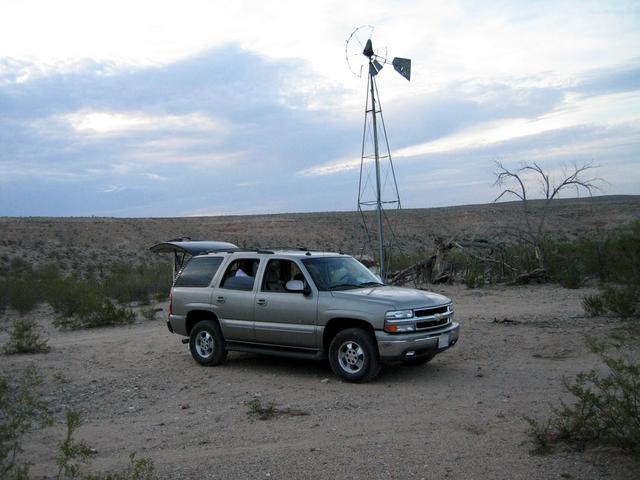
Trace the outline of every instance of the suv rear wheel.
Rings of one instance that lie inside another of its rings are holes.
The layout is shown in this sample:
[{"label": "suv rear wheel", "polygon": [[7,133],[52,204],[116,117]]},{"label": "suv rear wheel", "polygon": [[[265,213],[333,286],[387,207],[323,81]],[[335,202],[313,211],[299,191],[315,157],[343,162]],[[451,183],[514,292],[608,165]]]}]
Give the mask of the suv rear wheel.
[{"label": "suv rear wheel", "polygon": [[197,323],[191,331],[189,344],[191,353],[193,357],[200,365],[213,366],[221,364],[225,361],[227,356],[226,343],[218,325],[214,321],[208,320],[204,320]]},{"label": "suv rear wheel", "polygon": [[374,379],[378,374],[380,370],[380,366],[379,353],[373,335],[368,331],[358,328],[350,328],[340,332],[332,339],[329,349],[329,361],[333,371],[336,375],[345,380],[351,382],[366,382]]}]

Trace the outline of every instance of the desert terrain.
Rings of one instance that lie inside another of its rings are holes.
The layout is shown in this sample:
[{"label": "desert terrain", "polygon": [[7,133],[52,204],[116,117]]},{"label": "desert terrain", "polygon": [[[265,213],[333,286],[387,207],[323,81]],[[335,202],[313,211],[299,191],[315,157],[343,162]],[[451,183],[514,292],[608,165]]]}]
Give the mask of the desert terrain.
[{"label": "desert terrain", "polygon": [[[436,285],[428,287],[453,299],[461,329],[460,343],[424,366],[388,366],[372,384],[347,384],[336,379],[326,362],[304,362],[233,352],[222,367],[198,367],[179,338],[166,330],[166,301],[154,321],[138,320],[130,326],[61,332],[52,325],[54,314],[48,305],[40,305],[31,315],[40,324],[52,350],[47,354],[0,356],[0,372],[16,374],[35,364],[45,378],[40,393],[53,409],[57,425],[26,434],[24,445],[33,478],[52,478],[55,474],[55,445],[63,439],[63,414],[68,407],[81,413],[84,422],[76,434],[97,451],[88,470],[101,471],[126,467],[130,452],[152,459],[159,479],[299,478],[318,479],[388,478],[429,479],[637,479],[637,463],[625,454],[605,449],[572,450],[562,447],[547,456],[533,455],[525,416],[544,420],[561,399],[571,401],[562,381],[590,369],[604,368],[583,342],[586,334],[606,339],[625,326],[621,320],[605,317],[587,318],[580,304],[584,295],[595,291],[594,286],[572,290],[550,284],[513,287],[493,286],[471,290],[461,285]],[[19,254],[33,262],[54,258],[73,264],[117,260],[142,261],[153,258],[146,251],[151,244],[179,236],[247,243],[326,245],[327,249],[355,247],[358,229],[353,212],[242,217],[217,217],[174,219],[0,218],[0,258],[4,261]],[[467,237],[498,235],[508,224],[519,221],[519,204],[505,204],[402,211],[400,236],[412,252],[428,251],[431,236]],[[640,197],[602,197],[590,200],[565,200],[554,209],[550,224],[560,238],[613,229],[640,218]],[[249,404],[258,400],[264,406],[273,404],[284,413],[260,420]],[[9,309],[0,318],[0,344],[4,343],[17,313]]]},{"label": "desert terrain", "polygon": [[[113,261],[157,261],[157,256],[147,251],[150,246],[159,242],[179,237],[232,242],[243,247],[303,246],[310,249],[336,251],[358,254],[366,244],[366,236],[358,212],[326,212],[241,216],[162,218],[40,217],[0,217],[0,261],[19,256],[37,264],[53,259],[71,268]],[[479,238],[511,240],[508,230],[523,224],[523,210],[519,201],[489,204],[417,209],[403,209],[389,213],[398,251],[407,255],[431,254],[435,237],[468,241]],[[547,210],[546,227],[557,239],[572,239],[585,234],[600,234],[640,219],[640,196],[620,195],[577,199],[562,199],[554,201],[553,207]],[[542,214],[542,201],[530,201],[533,216]],[[367,220],[375,220],[372,213]]]},{"label": "desert terrain", "polygon": [[[539,479],[635,479],[637,466],[629,457],[615,452],[562,450],[547,456],[532,455],[524,415],[543,420],[560,398],[570,400],[561,382],[581,371],[602,366],[584,345],[584,334],[605,338],[620,327],[620,320],[585,318],[579,301],[586,290],[569,290],[549,285],[471,290],[461,286],[436,287],[436,291],[454,299],[461,328],[461,342],[425,366],[388,366],[372,384],[347,384],[334,377],[327,363],[295,361],[233,352],[225,365],[209,368],[197,366],[178,336],[168,333],[163,318],[124,327],[62,333],[50,327],[51,312],[43,306],[35,314],[40,324],[45,326],[52,350],[49,354],[2,357],[2,371],[17,372],[34,363],[41,368],[45,381],[42,393],[57,413],[58,426],[30,433],[25,440],[26,457],[33,463],[33,478],[51,478],[55,470],[55,445],[63,438],[62,413],[67,407],[81,412],[84,423],[76,435],[98,451],[91,467],[100,470],[126,467],[130,452],[153,460],[159,479],[297,478],[320,479],[382,478]],[[295,412],[261,420],[252,414],[248,403],[255,400]],[[2,319],[5,328],[11,316]]]}]

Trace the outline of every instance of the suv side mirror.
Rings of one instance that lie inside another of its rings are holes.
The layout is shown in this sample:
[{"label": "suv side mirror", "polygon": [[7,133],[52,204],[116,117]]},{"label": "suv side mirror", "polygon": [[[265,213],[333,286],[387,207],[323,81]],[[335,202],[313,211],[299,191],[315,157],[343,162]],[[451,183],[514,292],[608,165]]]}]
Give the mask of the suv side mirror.
[{"label": "suv side mirror", "polygon": [[291,280],[286,283],[285,287],[288,292],[295,293],[299,293],[308,294],[312,291],[307,287],[305,288],[304,282],[299,280]]}]

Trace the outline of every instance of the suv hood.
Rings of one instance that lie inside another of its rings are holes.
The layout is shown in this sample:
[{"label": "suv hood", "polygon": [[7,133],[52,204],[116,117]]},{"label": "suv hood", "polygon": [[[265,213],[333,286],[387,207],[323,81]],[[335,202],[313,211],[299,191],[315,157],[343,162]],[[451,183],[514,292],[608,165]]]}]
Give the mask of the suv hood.
[{"label": "suv hood", "polygon": [[420,290],[400,287],[388,286],[378,286],[348,290],[332,291],[331,293],[335,298],[354,299],[361,301],[370,300],[379,303],[386,303],[398,309],[408,309],[437,306],[445,304],[451,303],[450,299],[442,295],[431,292]]}]

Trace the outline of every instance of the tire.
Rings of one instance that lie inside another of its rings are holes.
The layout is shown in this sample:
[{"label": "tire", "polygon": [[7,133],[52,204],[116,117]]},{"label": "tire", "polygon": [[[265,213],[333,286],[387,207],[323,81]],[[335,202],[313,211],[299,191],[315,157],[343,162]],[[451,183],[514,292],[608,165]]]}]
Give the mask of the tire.
[{"label": "tire", "polygon": [[189,343],[191,354],[195,361],[202,365],[209,366],[213,366],[221,364],[225,361],[228,353],[226,349],[226,343],[217,323],[210,320],[204,320],[197,323],[191,331]]},{"label": "tire", "polygon": [[435,354],[427,354],[422,356],[414,358],[406,358],[402,360],[404,364],[409,365],[423,365],[431,361],[435,356]]},{"label": "tire", "polygon": [[380,363],[379,354],[374,336],[368,331],[358,328],[350,328],[339,332],[331,341],[329,349],[329,361],[332,369],[335,374],[342,379],[349,382],[365,382],[373,380],[378,374],[380,370]]}]

